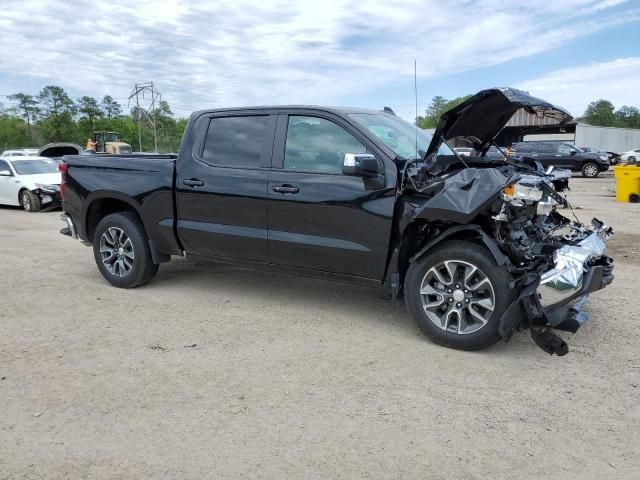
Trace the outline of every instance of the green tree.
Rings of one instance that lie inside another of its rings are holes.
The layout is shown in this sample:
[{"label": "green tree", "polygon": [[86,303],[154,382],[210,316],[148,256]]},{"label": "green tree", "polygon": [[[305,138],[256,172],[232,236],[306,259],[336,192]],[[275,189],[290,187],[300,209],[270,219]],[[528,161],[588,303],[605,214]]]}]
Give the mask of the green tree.
[{"label": "green tree", "polygon": [[[0,149],[17,148],[57,141],[66,141],[84,144],[87,138],[87,133],[95,130],[116,131],[123,142],[129,143],[136,151],[138,147],[138,126],[136,119],[139,112],[134,108],[130,115],[122,114],[121,106],[108,94],[100,101],[88,96],[81,98],[76,105],[62,88],[55,86],[47,86],[36,96],[20,93],[11,97],[13,108],[6,109],[0,103]],[[158,138],[158,151],[163,152],[177,152],[188,120],[184,118],[176,118],[168,102],[162,100],[150,115],[156,121]],[[155,149],[153,130],[146,116],[143,115],[141,134],[143,151],[151,151]]]},{"label": "green tree", "polygon": [[40,112],[40,108],[37,100],[31,95],[25,94],[20,92],[7,96],[10,101],[17,102],[14,108],[20,117],[26,120],[27,128],[27,135],[30,142],[32,139],[32,125]]},{"label": "green tree", "polygon": [[466,96],[457,97],[452,100],[448,100],[443,107],[443,109],[442,113],[452,109],[465,101],[471,97],[473,95],[464,95]]},{"label": "green tree", "polygon": [[77,111],[76,105],[62,88],[57,86],[45,86],[37,96],[43,112],[43,116],[40,123],[46,141],[68,141],[75,137],[75,127],[74,116]]},{"label": "green tree", "polygon": [[0,152],[7,149],[25,147],[31,146],[26,123],[22,119],[5,114],[0,114]]},{"label": "green tree", "polygon": [[640,111],[637,107],[631,106],[623,106],[614,112],[617,125],[624,128],[631,128],[640,129]]},{"label": "green tree", "polygon": [[427,109],[424,117],[419,116],[416,120],[416,124],[421,128],[427,129],[436,127],[442,114],[458,105],[472,96],[470,95],[466,95],[461,97],[458,97],[452,100],[448,100],[441,96],[437,96],[433,97],[431,103]]},{"label": "green tree", "polygon": [[116,101],[109,95],[105,95],[102,100],[101,105],[102,103],[102,109],[106,117],[110,120],[119,116],[122,114],[122,110],[120,104]]},{"label": "green tree", "polygon": [[102,111],[99,106],[97,100],[91,97],[84,96],[78,101],[78,112],[83,116],[81,117],[88,121],[89,129],[89,135],[94,129],[94,123],[96,118],[102,116]]},{"label": "green tree", "polygon": [[444,113],[444,107],[447,101],[444,97],[440,96],[436,96],[432,98],[431,103],[426,111],[426,117],[433,117],[437,118],[441,116],[442,113]]},{"label": "green tree", "polygon": [[597,126],[616,126],[616,118],[614,114],[614,106],[609,100],[601,99],[593,102],[588,105],[584,115],[580,120],[590,125]]}]

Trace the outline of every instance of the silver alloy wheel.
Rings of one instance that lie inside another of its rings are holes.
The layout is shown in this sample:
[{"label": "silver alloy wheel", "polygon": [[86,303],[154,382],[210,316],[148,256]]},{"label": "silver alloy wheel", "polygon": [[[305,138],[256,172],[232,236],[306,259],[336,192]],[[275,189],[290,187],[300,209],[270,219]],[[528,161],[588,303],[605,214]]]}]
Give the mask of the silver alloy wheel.
[{"label": "silver alloy wheel", "polygon": [[103,264],[110,273],[115,276],[123,277],[129,274],[133,268],[134,258],[134,250],[131,240],[123,230],[117,227],[109,227],[102,235],[100,241],[100,253]]},{"label": "silver alloy wheel", "polygon": [[421,300],[425,312],[431,321],[442,330],[462,335],[476,332],[487,324],[495,308],[495,294],[493,286],[486,274],[476,266],[468,262],[460,260],[449,260],[440,263],[429,269],[425,275],[420,287]]},{"label": "silver alloy wheel", "polygon": [[584,167],[584,172],[586,176],[590,177],[594,177],[596,176],[598,172],[598,167],[594,164],[589,164]]},{"label": "silver alloy wheel", "polygon": [[25,211],[30,212],[32,208],[32,205],[30,197],[27,191],[22,192],[22,204]]}]

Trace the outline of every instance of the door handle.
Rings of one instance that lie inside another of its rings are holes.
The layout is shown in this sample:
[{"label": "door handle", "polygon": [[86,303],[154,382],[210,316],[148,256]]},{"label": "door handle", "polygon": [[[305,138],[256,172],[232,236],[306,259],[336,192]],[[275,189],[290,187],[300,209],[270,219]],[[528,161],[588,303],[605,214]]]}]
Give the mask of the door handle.
[{"label": "door handle", "polygon": [[187,179],[183,180],[183,184],[187,186],[194,187],[199,187],[204,186],[204,181],[203,181],[199,179],[193,178],[191,179]]},{"label": "door handle", "polygon": [[299,192],[299,188],[291,185],[285,184],[286,185],[272,187],[272,190],[277,193],[288,194],[286,193],[293,194],[297,193]]}]

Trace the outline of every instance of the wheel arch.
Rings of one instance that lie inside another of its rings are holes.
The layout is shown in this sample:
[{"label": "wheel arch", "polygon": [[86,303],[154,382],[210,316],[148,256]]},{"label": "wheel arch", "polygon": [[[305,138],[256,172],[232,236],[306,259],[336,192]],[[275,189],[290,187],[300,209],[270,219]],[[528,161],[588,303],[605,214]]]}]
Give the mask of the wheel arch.
[{"label": "wheel arch", "polygon": [[509,258],[502,252],[496,243],[479,225],[473,224],[452,224],[441,226],[438,233],[427,237],[426,243],[420,236],[420,229],[428,226],[428,222],[421,219],[415,219],[405,227],[400,238],[391,253],[384,282],[389,289],[392,296],[395,300],[401,296],[406,275],[410,265],[429,253],[432,249],[445,240],[460,240],[471,241],[488,249],[499,266],[503,266],[511,273],[515,268]]},{"label": "wheel arch", "polygon": [[470,241],[487,248],[498,265],[504,266],[511,271],[513,266],[509,258],[500,249],[494,239],[489,236],[479,225],[471,224],[466,225],[455,225],[451,226],[430,239],[421,247],[408,258],[407,268],[411,264],[416,262],[426,255],[435,247],[445,240],[461,240]]},{"label": "wheel arch", "polygon": [[145,222],[139,206],[134,199],[118,192],[96,192],[96,194],[89,196],[85,202],[86,207],[83,215],[85,231],[85,235],[88,242],[92,242],[95,234],[95,230],[100,220],[110,214],[122,212],[130,212],[135,215],[142,226],[149,243],[154,263],[163,263],[170,260],[170,255],[160,252],[155,248],[152,240],[149,235],[149,229]]},{"label": "wheel arch", "polygon": [[505,267],[510,271],[513,267],[510,260],[499,248],[495,241],[478,225],[472,224],[462,225],[453,226],[449,228],[430,240],[413,255],[409,259],[409,263],[414,263],[427,254],[433,248],[445,240],[471,240],[480,245],[484,245],[489,250],[497,264]]},{"label": "wheel arch", "polygon": [[593,164],[600,169],[600,167],[597,161],[593,159],[586,159],[581,162],[580,167],[581,171],[587,164]]},{"label": "wheel arch", "polygon": [[30,191],[30,189],[26,187],[21,187],[18,193],[18,202],[21,207],[22,205],[22,195],[24,191]]}]

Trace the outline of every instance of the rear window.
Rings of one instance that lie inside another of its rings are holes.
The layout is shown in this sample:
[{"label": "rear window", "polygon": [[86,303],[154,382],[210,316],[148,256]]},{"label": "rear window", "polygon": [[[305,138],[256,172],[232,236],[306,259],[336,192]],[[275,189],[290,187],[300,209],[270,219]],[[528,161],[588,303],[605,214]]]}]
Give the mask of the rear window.
[{"label": "rear window", "polygon": [[17,160],[12,162],[13,167],[18,175],[32,175],[39,174],[56,173],[58,169],[57,163],[51,160]]},{"label": "rear window", "polygon": [[232,117],[217,117],[211,119],[205,141],[202,159],[211,164],[221,166],[259,168],[262,149],[267,132],[268,116],[236,116]]}]

